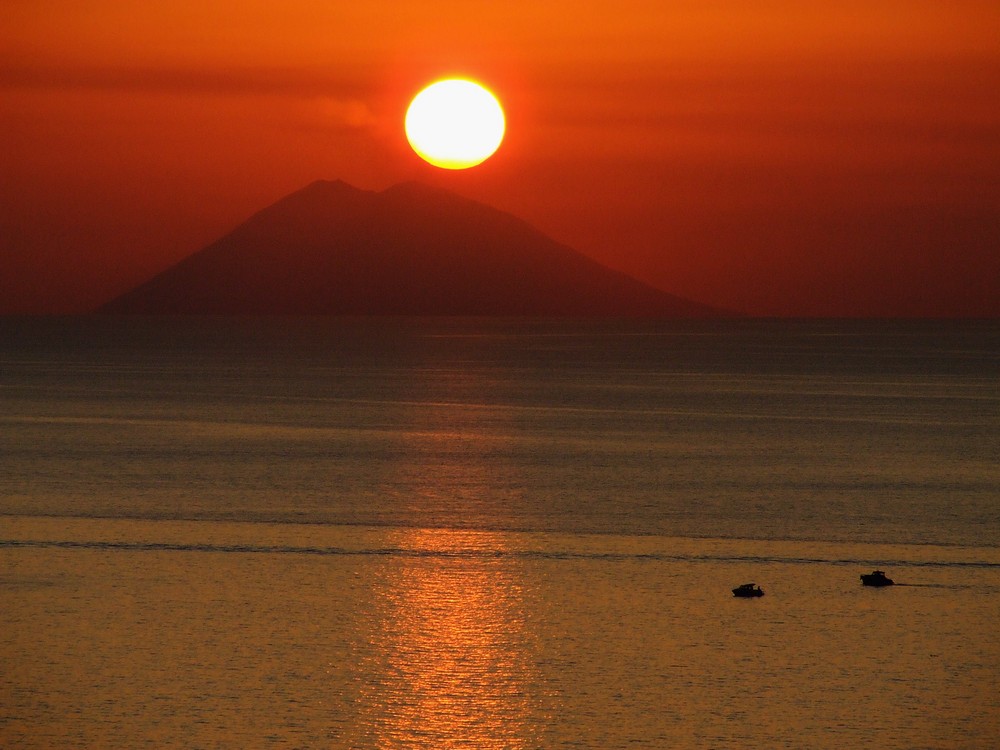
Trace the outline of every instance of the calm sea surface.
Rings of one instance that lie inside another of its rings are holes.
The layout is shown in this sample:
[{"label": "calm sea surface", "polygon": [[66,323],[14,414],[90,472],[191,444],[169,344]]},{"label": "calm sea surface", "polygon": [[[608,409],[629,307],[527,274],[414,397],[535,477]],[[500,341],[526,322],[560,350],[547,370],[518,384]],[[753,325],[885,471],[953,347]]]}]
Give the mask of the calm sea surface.
[{"label": "calm sea surface", "polygon": [[[444,320],[7,319],[0,319],[0,748],[675,748],[997,748],[1000,732],[1000,322],[587,322]],[[858,578],[875,567],[906,585],[868,590]],[[752,580],[765,588],[763,599],[736,600],[729,589]]]}]

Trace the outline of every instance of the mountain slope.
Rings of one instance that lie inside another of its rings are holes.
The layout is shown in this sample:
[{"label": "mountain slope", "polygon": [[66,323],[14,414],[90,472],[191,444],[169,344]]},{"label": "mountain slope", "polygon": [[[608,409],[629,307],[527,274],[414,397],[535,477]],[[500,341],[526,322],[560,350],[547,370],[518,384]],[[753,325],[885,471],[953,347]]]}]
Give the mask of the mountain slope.
[{"label": "mountain slope", "polygon": [[473,315],[708,317],[720,312],[668,294],[608,268],[555,241],[511,215],[442,190],[407,182],[379,193],[360,190],[340,181],[318,181],[262,210],[232,232],[102,307],[99,312],[139,314]]}]

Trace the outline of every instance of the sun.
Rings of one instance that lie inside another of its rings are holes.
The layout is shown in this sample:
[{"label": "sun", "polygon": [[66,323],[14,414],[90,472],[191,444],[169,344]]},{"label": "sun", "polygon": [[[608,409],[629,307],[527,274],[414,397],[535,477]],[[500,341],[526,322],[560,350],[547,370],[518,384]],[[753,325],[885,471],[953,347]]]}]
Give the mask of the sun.
[{"label": "sun", "polygon": [[470,80],[456,79],[437,80],[416,95],[410,104],[405,117],[405,132],[411,147],[424,160],[437,167],[456,170],[469,168],[482,163],[497,150],[504,136],[505,120],[503,111],[497,98],[483,86]]}]

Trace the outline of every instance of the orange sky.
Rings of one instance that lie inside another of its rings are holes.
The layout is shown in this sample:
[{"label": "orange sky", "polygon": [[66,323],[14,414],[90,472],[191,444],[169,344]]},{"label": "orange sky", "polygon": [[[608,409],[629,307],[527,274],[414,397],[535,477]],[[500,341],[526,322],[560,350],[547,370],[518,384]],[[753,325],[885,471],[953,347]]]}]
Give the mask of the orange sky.
[{"label": "orange sky", "polygon": [[[623,0],[600,2],[305,1],[5,0],[0,45],[0,314],[86,311],[214,240],[258,209],[316,179],[341,179],[375,190],[416,177],[518,214],[562,242],[678,295],[752,313],[778,315],[999,315],[1000,290],[1000,6],[994,1],[742,2]],[[507,107],[508,138],[492,160],[467,172],[444,172],[424,164],[406,145],[401,123],[408,99],[428,81],[452,72],[475,76],[492,87]]]}]

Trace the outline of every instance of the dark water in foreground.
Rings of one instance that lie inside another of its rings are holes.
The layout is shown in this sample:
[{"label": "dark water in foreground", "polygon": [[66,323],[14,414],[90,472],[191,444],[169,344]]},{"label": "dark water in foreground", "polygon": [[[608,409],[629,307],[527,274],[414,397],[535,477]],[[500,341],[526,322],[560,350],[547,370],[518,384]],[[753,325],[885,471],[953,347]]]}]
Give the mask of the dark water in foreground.
[{"label": "dark water in foreground", "polygon": [[[990,748],[1000,730],[1000,324],[980,323],[767,322],[641,323],[458,321],[6,320],[0,320],[0,741],[3,747],[662,748]],[[878,566],[905,585],[877,591],[861,587],[858,575]],[[753,579],[768,592],[760,600],[734,600],[728,589]]]}]

